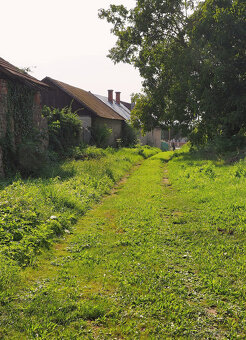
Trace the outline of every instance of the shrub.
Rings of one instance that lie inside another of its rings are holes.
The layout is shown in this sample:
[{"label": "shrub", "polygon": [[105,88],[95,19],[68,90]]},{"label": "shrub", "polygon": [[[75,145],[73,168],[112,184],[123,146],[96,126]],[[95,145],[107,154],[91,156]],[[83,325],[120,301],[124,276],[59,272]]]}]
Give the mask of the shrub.
[{"label": "shrub", "polygon": [[132,127],[129,123],[125,122],[123,125],[122,134],[122,146],[127,147],[132,147],[136,145],[138,141],[138,134],[136,129]]},{"label": "shrub", "polygon": [[18,167],[22,175],[26,176],[39,174],[41,168],[43,167],[47,160],[47,155],[45,151],[41,148],[40,143],[36,143],[35,141],[31,140],[24,140],[20,145],[18,149],[18,155],[19,165]]},{"label": "shrub", "polygon": [[87,211],[93,203],[98,201],[101,196],[109,192],[114,183],[118,181],[130,169],[133,164],[150,155],[158,152],[158,149],[141,147],[141,153],[139,148],[133,149],[122,148],[117,150],[111,148],[103,149],[98,149],[92,146],[80,150],[87,159],[83,161],[66,161],[48,166],[44,174],[44,178],[23,180],[16,178],[11,185],[9,182],[0,184],[0,213],[1,217],[0,222],[0,260],[2,255],[12,259],[22,266],[26,266],[33,263],[40,249],[49,247],[53,238],[61,235],[69,231],[79,216]]},{"label": "shrub", "polygon": [[52,109],[46,106],[43,109],[43,114],[47,119],[48,123],[49,141],[49,149],[54,151],[62,155],[73,146],[79,145],[81,137],[82,123],[78,117],[76,113],[72,113],[71,107],[66,107],[60,110],[56,108]]},{"label": "shrub", "polygon": [[104,148],[108,146],[108,141],[110,136],[112,132],[112,129],[107,126],[106,124],[102,125],[98,124],[95,124],[91,129],[91,135],[92,139],[96,145],[96,146],[100,148]]}]

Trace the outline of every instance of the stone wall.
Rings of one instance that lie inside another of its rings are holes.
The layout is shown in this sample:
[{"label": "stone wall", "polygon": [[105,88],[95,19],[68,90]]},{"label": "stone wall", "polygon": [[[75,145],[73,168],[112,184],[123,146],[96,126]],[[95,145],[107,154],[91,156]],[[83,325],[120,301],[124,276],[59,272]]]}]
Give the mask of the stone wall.
[{"label": "stone wall", "polygon": [[[16,151],[21,140],[21,136],[19,132],[15,131],[13,118],[7,118],[7,107],[8,85],[8,81],[4,79],[0,79],[0,176],[3,177],[4,175],[3,153],[4,151],[2,146],[6,140],[7,130],[10,132],[12,141],[12,150]],[[46,119],[42,117],[41,111],[42,112],[40,92],[36,91],[33,100],[32,117],[29,118],[32,119],[32,123],[34,128],[41,132],[41,142],[40,147],[43,149],[47,148],[48,144],[47,123]],[[18,138],[15,137],[18,136]]]},{"label": "stone wall", "polygon": [[156,128],[146,133],[144,136],[140,135],[140,144],[143,145],[147,145],[155,147],[161,148],[161,130],[160,128]]},{"label": "stone wall", "polygon": [[41,146],[44,148],[42,149],[47,149],[48,145],[48,124],[46,118],[42,117],[42,112],[41,97],[41,93],[38,91],[37,91],[34,96],[33,105],[33,127],[40,131],[42,135],[41,142]]},{"label": "stone wall", "polygon": [[[7,81],[2,79],[0,79],[0,142],[1,143],[2,140],[3,142],[6,135],[7,120],[6,120],[7,100]],[[3,157],[3,151],[1,145],[0,143],[0,145],[0,176],[2,177],[4,176]]]}]

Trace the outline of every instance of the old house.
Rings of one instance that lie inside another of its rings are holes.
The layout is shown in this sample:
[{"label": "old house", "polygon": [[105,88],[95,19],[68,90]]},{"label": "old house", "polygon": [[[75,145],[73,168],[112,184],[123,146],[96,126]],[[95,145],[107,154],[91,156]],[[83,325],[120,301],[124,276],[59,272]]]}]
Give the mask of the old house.
[{"label": "old house", "polygon": [[[40,90],[48,87],[47,85],[39,81],[25,72],[19,69],[1,58],[0,59],[0,176],[4,176],[4,166],[8,163],[9,168],[13,165],[17,167],[20,162],[20,145],[22,144],[23,140],[29,138],[32,133],[45,132],[46,126],[46,122],[41,115],[41,101]],[[44,145],[44,136],[42,142]]]},{"label": "old house", "polygon": [[113,90],[108,90],[108,95],[107,97],[105,96],[95,94],[95,96],[103,102],[109,107],[115,111],[115,112],[127,121],[130,120],[130,115],[131,113],[129,109],[121,100],[120,96],[121,92],[115,92],[115,100],[113,97]]},{"label": "old house", "polygon": [[122,128],[125,118],[118,113],[114,108],[114,103],[112,95],[112,90],[108,90],[108,96],[106,102],[90,92],[81,89],[51,78],[47,77],[41,81],[50,86],[51,90],[50,92],[42,91],[42,103],[47,106],[61,109],[67,106],[71,106],[73,112],[77,113],[83,124],[83,139],[85,143],[91,143],[91,131],[93,128],[106,126],[112,130],[112,132],[106,144],[113,146],[116,145],[116,140],[122,137]]},{"label": "old house", "polygon": [[[98,95],[96,95],[96,96],[120,115],[127,121],[131,120],[130,119],[131,111],[133,109],[134,105],[133,103],[128,103],[123,101],[122,102],[120,97],[121,93],[119,92],[115,92],[116,97],[114,101],[113,96],[113,90],[109,90],[109,94],[108,98],[104,96]],[[156,147],[161,148],[161,129],[159,128],[155,128],[143,135],[140,131],[139,134],[139,141],[141,145],[148,145]]]}]

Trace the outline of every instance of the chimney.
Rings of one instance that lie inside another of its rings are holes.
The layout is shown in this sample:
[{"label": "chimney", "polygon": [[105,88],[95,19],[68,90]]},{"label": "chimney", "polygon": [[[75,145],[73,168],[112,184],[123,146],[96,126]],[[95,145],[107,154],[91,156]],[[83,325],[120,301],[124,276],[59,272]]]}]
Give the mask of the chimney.
[{"label": "chimney", "polygon": [[120,96],[121,92],[116,92],[116,102],[119,106],[121,102],[120,100]]},{"label": "chimney", "polygon": [[111,103],[113,103],[113,90],[108,90],[108,101]]}]

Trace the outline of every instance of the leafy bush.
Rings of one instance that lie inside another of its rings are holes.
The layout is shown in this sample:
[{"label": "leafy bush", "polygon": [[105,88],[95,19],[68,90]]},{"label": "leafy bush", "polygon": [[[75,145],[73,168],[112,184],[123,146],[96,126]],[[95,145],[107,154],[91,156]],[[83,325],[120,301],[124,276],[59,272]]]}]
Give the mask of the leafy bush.
[{"label": "leafy bush", "polygon": [[0,253],[16,261],[23,266],[31,264],[34,260],[37,253],[44,247],[49,247],[54,237],[59,236],[69,231],[79,216],[85,213],[93,203],[99,200],[102,195],[110,191],[110,189],[131,167],[135,163],[147,156],[159,152],[159,149],[145,148],[127,149],[123,148],[117,151],[111,148],[104,149],[98,149],[94,147],[89,147],[82,150],[85,161],[66,161],[56,167],[46,168],[45,179],[29,179],[25,181],[18,179],[14,180],[12,184],[7,186],[0,191]]},{"label": "leafy bush", "polygon": [[125,147],[132,147],[136,145],[138,141],[138,134],[136,129],[131,126],[131,125],[126,122],[123,124],[122,135],[122,145]]},{"label": "leafy bush", "polygon": [[160,152],[160,149],[159,148],[151,147],[147,145],[143,146],[137,146],[136,149],[139,155],[140,155],[144,158],[146,159]]},{"label": "leafy bush", "polygon": [[75,145],[79,145],[81,137],[82,123],[78,117],[76,113],[72,113],[71,107],[66,107],[61,110],[56,108],[52,109],[46,106],[43,109],[43,114],[47,119],[48,123],[49,141],[49,148],[54,151],[60,154],[64,154],[68,149]]},{"label": "leafy bush", "polygon": [[236,151],[242,148],[246,145],[246,139],[244,135],[237,135],[228,137],[221,135],[217,135],[216,137],[210,138],[203,133],[202,129],[194,129],[191,134],[190,133],[189,139],[193,148],[194,148],[194,146],[201,151],[209,152],[210,154],[214,153],[215,154],[227,154],[225,153]]},{"label": "leafy bush", "polygon": [[39,174],[40,170],[44,165],[47,162],[48,158],[47,154],[43,148],[42,150],[42,146],[41,143],[36,143],[35,141],[31,140],[25,140],[19,145],[18,149],[18,153],[19,165],[18,167],[22,175],[26,176],[31,175],[35,175]]},{"label": "leafy bush", "polygon": [[231,172],[233,176],[234,177],[239,178],[244,177],[245,179],[246,175],[246,164],[245,160],[240,160],[233,168]]},{"label": "leafy bush", "polygon": [[100,148],[104,148],[108,146],[108,141],[110,136],[112,132],[112,129],[107,126],[106,124],[102,125],[98,124],[95,124],[91,129],[91,135],[92,139],[96,145],[96,146]]},{"label": "leafy bush", "polygon": [[[82,146],[77,146],[69,149],[68,153],[67,154],[68,158],[71,158],[77,160],[94,159],[92,158],[99,159],[105,156],[107,153],[105,150],[105,149],[94,147],[96,146],[90,146],[80,145]],[[108,152],[110,148],[107,148],[107,150]]]}]

